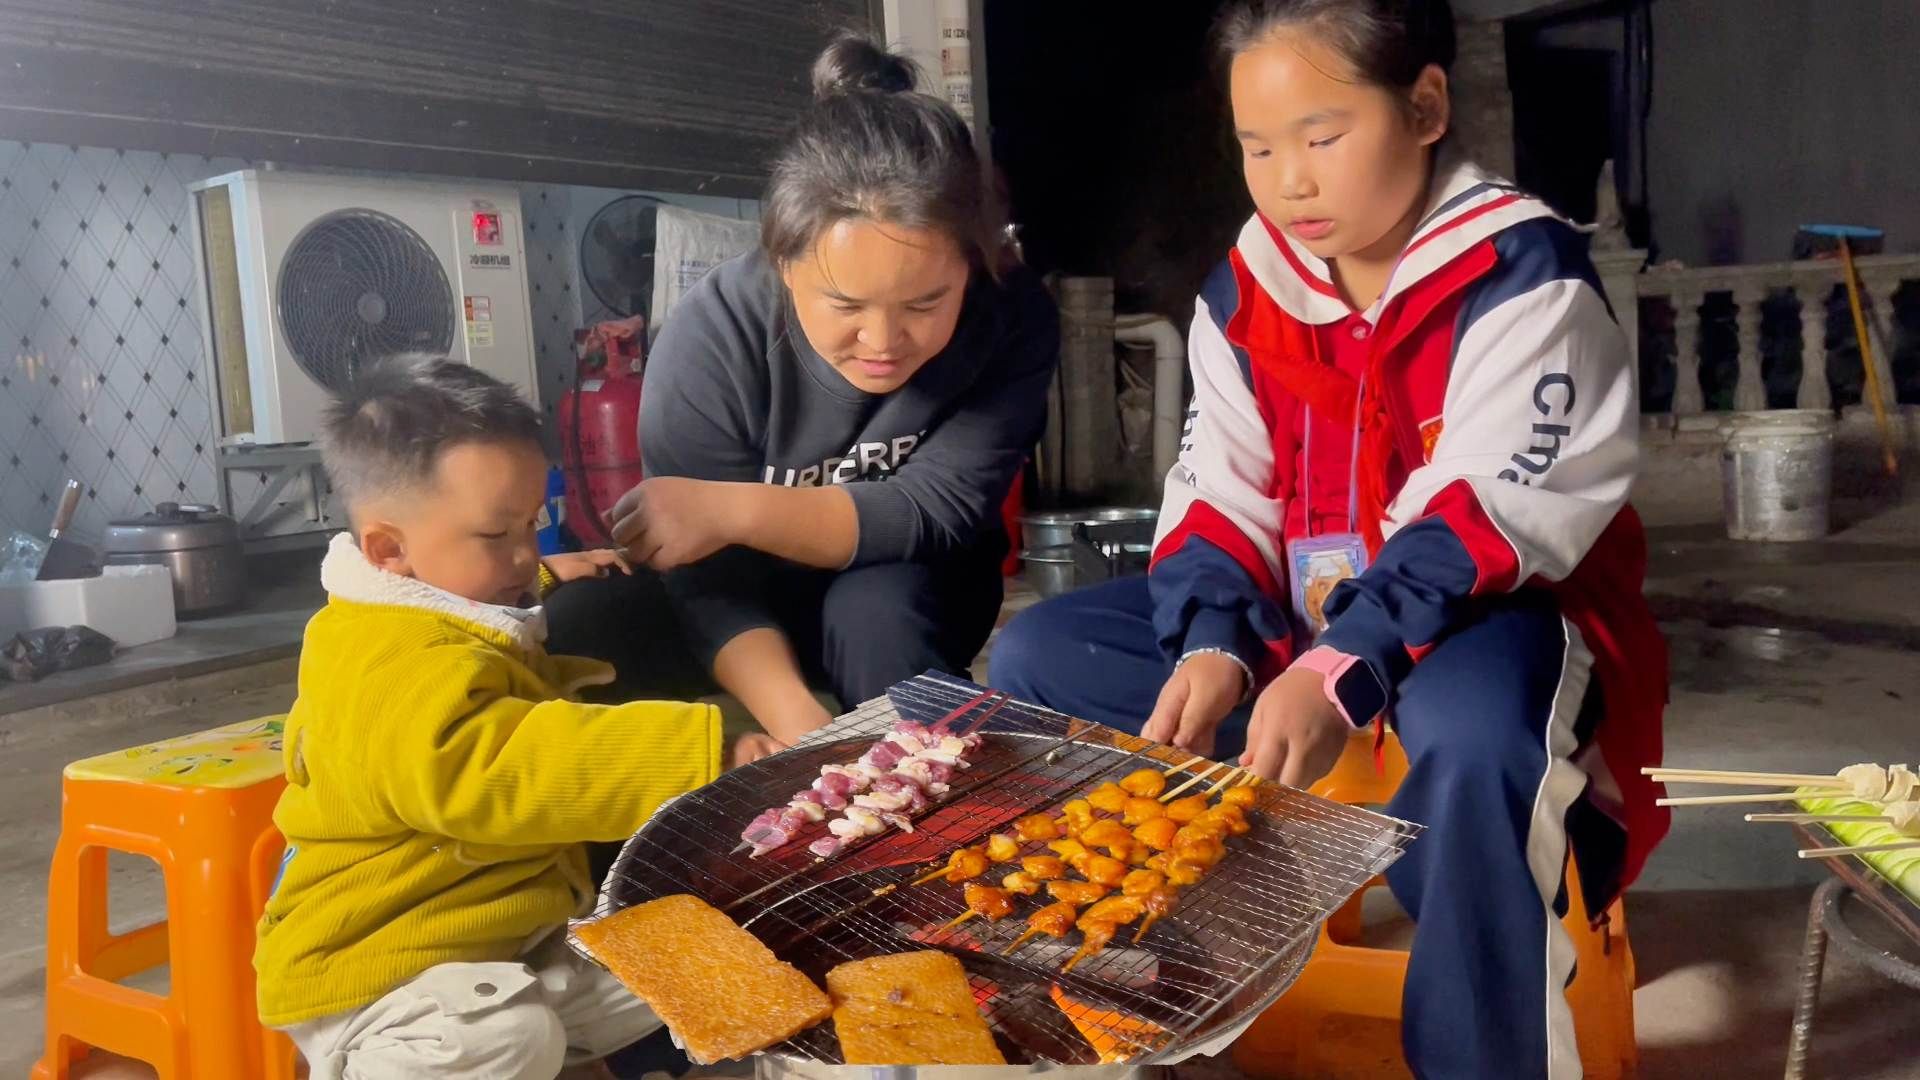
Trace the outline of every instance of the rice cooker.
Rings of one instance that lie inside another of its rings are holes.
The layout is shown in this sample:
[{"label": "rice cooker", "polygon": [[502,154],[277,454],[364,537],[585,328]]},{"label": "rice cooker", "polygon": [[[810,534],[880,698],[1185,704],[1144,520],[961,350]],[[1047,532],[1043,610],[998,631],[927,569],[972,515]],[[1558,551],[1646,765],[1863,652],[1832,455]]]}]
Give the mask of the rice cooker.
[{"label": "rice cooker", "polygon": [[167,566],[171,574],[177,616],[188,617],[237,607],[245,603],[247,592],[246,569],[238,524],[212,506],[166,502],[158,504],[154,511],[136,518],[110,522],[104,545],[107,565],[157,564]]}]

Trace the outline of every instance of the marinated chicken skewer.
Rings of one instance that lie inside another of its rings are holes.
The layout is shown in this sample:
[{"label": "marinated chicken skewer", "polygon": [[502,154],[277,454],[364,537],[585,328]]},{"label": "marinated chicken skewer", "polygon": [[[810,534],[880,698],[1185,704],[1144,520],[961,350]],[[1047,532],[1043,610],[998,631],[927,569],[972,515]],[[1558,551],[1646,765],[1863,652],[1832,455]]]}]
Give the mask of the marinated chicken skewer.
[{"label": "marinated chicken skewer", "polygon": [[1131,942],[1137,944],[1157,920],[1170,913],[1178,903],[1179,890],[1171,885],[1164,885],[1146,892],[1139,897],[1145,909],[1145,916],[1138,927]]},{"label": "marinated chicken skewer", "polygon": [[1008,955],[1016,951],[1034,937],[1043,934],[1059,939],[1066,937],[1073,930],[1077,911],[1076,905],[1063,899],[1036,910],[1027,919],[1027,929],[1002,950],[1002,955]]},{"label": "marinated chicken skewer", "polygon": [[1008,873],[1002,878],[1001,887],[1013,894],[1023,896],[1037,895],[1044,888],[1044,883],[1025,870]]},{"label": "marinated chicken skewer", "polygon": [[953,884],[959,884],[987,873],[991,861],[982,847],[962,847],[951,853],[946,865],[912,881],[912,885],[920,885],[942,877]]},{"label": "marinated chicken skewer", "polygon": [[1063,974],[1069,972],[1082,960],[1095,955],[1106,947],[1120,926],[1132,923],[1144,913],[1145,905],[1142,898],[1120,895],[1106,898],[1092,905],[1080,916],[1075,925],[1083,934],[1083,944],[1061,969]]},{"label": "marinated chicken skewer", "polygon": [[1157,799],[1166,789],[1169,775],[1153,768],[1144,768],[1135,771],[1120,781],[1118,786],[1130,796],[1152,799]]},{"label": "marinated chicken skewer", "polygon": [[969,882],[964,886],[963,895],[968,910],[943,926],[941,930],[951,930],[977,915],[986,918],[990,924],[1012,913],[1014,906],[1013,895],[1008,889]]},{"label": "marinated chicken skewer", "polygon": [[1047,882],[1046,891],[1054,900],[1083,906],[1097,902],[1106,896],[1111,890],[1105,887],[1088,882],[1065,880]]}]

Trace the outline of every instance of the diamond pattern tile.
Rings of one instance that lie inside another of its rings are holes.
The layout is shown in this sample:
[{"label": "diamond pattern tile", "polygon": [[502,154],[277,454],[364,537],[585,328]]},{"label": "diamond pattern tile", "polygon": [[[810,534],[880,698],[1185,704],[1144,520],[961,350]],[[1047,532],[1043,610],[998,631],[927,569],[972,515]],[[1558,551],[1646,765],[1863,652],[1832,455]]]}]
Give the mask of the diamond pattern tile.
[{"label": "diamond pattern tile", "polygon": [[214,500],[210,415],[199,380],[200,340],[192,299],[195,286],[186,184],[245,165],[238,160],[11,142],[0,144],[0,465],[0,528],[45,529],[57,491],[70,475],[88,488],[74,529],[96,537],[110,519],[137,513],[164,499]]},{"label": "diamond pattern tile", "polygon": [[571,386],[574,366],[571,334],[581,323],[577,236],[571,216],[575,188],[557,185],[523,185],[521,194],[525,224],[529,290],[536,352],[536,371],[544,410],[551,418],[562,394]]},{"label": "diamond pattern tile", "polygon": [[[45,530],[57,492],[70,475],[87,486],[75,530],[96,537],[111,519],[138,513],[163,500],[217,501],[211,417],[200,375],[202,358],[186,185],[246,165],[241,160],[0,141],[0,527]],[[537,372],[542,402],[550,416],[573,379],[572,333],[585,319],[610,317],[603,311],[584,312],[578,272],[578,231],[591,213],[621,191],[530,183],[522,187]],[[685,199],[708,212],[749,214],[758,208],[744,201]]]}]

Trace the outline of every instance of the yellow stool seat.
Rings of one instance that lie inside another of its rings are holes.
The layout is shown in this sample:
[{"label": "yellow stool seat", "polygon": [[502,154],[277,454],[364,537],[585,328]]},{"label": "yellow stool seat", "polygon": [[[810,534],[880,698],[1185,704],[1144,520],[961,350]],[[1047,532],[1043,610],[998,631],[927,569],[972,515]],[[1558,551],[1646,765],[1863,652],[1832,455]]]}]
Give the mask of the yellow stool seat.
[{"label": "yellow stool seat", "polygon": [[270,782],[283,776],[282,739],[285,721],[283,715],[241,722],[75,761],[62,771],[68,781],[121,781],[184,787],[239,789]]}]

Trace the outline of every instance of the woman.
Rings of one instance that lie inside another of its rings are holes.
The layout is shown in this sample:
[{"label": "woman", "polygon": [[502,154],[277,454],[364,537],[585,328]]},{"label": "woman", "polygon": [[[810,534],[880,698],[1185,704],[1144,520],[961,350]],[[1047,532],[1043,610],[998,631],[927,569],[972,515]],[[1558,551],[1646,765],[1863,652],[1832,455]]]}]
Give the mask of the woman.
[{"label": "woman", "polygon": [[1443,152],[1455,36],[1446,0],[1236,0],[1224,14],[1220,33],[1246,182],[1258,212],[1200,296],[1188,346],[1196,390],[1180,462],[1169,476],[1151,574],[1043,603],[1009,625],[994,650],[992,681],[1022,697],[1197,751],[1234,758],[1260,776],[1304,787],[1326,774],[1358,728],[1390,720],[1410,756],[1410,773],[1387,810],[1428,827],[1386,877],[1418,925],[1405,985],[1403,1040],[1419,1077],[1565,1077],[1580,1072],[1565,987],[1574,951],[1557,914],[1568,850],[1576,850],[1591,919],[1633,878],[1667,823],[1639,767],[1658,762],[1666,651],[1642,597],[1645,540],[1626,498],[1637,465],[1637,400],[1629,358],[1576,232],[1537,201]]},{"label": "woman", "polygon": [[645,370],[640,430],[645,479],[609,513],[615,539],[655,571],[557,591],[548,604],[554,649],[613,661],[624,693],[695,697],[717,685],[734,695],[778,742],[788,743],[830,719],[809,686],[822,686],[850,705],[930,668],[965,674],[994,625],[1002,595],[1000,567],[1008,547],[998,508],[1044,424],[1045,397],[1058,358],[1058,313],[1035,275],[1017,265],[966,125],[946,103],[914,91],[911,65],[860,37],[845,36],[829,45],[813,69],[814,103],[778,156],[763,204],[762,249],[718,266],[667,317]]}]

